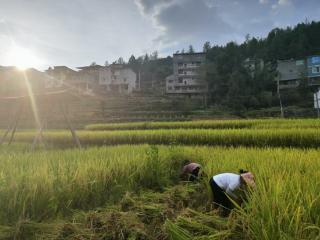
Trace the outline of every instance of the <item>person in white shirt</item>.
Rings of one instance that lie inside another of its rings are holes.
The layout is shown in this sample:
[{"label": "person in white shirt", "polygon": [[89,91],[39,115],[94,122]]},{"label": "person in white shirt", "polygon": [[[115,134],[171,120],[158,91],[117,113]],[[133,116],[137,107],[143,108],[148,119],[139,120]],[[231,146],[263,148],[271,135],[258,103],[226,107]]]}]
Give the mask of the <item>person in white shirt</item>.
[{"label": "person in white shirt", "polygon": [[230,211],[234,206],[230,198],[234,201],[240,204],[243,200],[249,187],[255,187],[254,177],[252,173],[244,170],[240,170],[240,174],[230,173],[222,173],[214,176],[210,179],[209,183],[213,194],[214,204],[214,208],[222,208],[223,215],[229,215]]}]

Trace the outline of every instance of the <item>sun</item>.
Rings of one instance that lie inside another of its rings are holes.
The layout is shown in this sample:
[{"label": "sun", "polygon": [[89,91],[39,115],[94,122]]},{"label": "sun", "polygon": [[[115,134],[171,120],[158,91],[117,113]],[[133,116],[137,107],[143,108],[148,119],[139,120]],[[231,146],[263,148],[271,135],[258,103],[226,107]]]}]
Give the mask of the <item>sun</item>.
[{"label": "sun", "polygon": [[23,70],[33,67],[35,68],[41,65],[41,60],[30,50],[22,47],[16,46],[14,46],[9,50],[8,55],[8,61],[10,64],[11,65],[16,66],[18,69]]}]

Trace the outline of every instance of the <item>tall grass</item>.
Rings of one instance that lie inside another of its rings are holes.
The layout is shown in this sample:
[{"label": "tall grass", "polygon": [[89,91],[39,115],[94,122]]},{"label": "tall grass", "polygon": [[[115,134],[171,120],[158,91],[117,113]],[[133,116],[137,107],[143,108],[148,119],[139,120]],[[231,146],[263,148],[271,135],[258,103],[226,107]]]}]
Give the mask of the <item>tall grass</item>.
[{"label": "tall grass", "polygon": [[[91,148],[82,151],[74,150],[41,151],[33,153],[7,151],[0,155],[0,162],[2,167],[0,171],[0,225],[7,225],[14,224],[20,219],[30,219],[36,221],[43,221],[68,215],[77,209],[87,210],[100,206],[108,205],[117,200],[127,191],[139,191],[143,188],[157,188],[174,183],[174,177],[179,169],[182,159],[188,158],[202,163],[205,172],[210,176],[222,172],[235,172],[240,168],[247,168],[255,173],[258,188],[253,192],[250,200],[243,210],[238,211],[239,226],[242,226],[246,239],[315,239],[319,237],[320,215],[320,191],[319,152],[315,150],[269,148],[197,147],[179,147],[167,146],[150,147],[146,145],[139,146],[126,146]],[[150,164],[155,158],[155,165]]]}]

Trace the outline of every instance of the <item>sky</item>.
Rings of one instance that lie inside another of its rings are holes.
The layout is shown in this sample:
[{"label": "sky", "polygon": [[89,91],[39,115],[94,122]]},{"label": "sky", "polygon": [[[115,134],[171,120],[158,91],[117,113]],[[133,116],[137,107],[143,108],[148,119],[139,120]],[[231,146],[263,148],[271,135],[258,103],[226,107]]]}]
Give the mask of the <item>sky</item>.
[{"label": "sky", "polygon": [[292,26],[305,21],[320,20],[320,5],[319,0],[89,0],[0,0],[0,65],[29,65],[38,68],[43,69],[49,66],[64,65],[75,68],[95,62],[103,65],[106,60],[110,63],[122,56],[126,61],[132,54],[138,56],[157,51],[162,58],[171,55],[178,50],[187,49],[191,43],[197,51],[201,51],[204,42],[209,41],[213,44],[222,45],[231,41],[239,43],[243,42],[247,34],[256,37],[266,37],[267,33],[274,28]]}]

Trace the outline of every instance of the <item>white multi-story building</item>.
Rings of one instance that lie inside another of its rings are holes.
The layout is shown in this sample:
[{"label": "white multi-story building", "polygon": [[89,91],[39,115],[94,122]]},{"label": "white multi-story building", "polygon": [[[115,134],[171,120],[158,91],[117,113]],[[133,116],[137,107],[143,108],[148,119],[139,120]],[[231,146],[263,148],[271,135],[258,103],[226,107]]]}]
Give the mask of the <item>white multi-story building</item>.
[{"label": "white multi-story building", "polygon": [[206,57],[205,53],[186,53],[182,54],[173,54],[173,67],[174,73],[166,78],[166,93],[171,94],[205,94],[208,90],[207,84],[201,76],[201,68],[205,63]]},{"label": "white multi-story building", "polygon": [[128,68],[123,65],[119,64],[112,64],[111,66],[105,67],[99,71],[99,85],[101,85],[105,86],[106,90],[109,91],[119,93],[132,93],[132,91],[136,89],[137,83],[137,78],[136,74],[132,69]]}]

